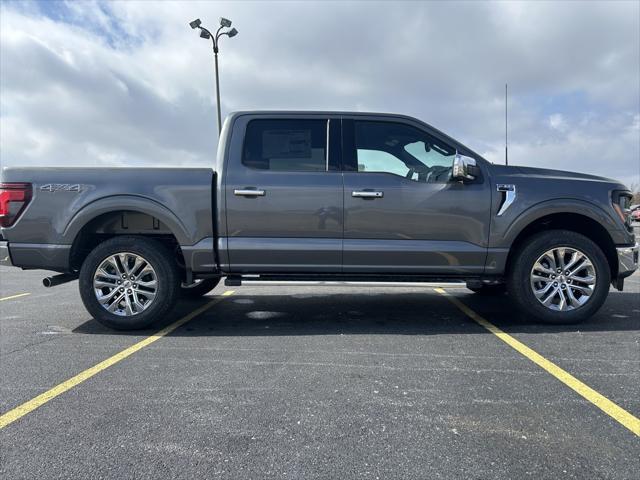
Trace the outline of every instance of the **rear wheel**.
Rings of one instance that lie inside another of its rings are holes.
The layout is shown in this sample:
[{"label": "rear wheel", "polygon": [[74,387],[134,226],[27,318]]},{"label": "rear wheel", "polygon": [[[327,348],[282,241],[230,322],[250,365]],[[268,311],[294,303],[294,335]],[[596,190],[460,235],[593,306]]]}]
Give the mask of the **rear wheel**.
[{"label": "rear wheel", "polygon": [[470,290],[480,295],[485,296],[495,296],[504,295],[507,291],[506,284],[493,284],[491,285],[483,285],[479,287],[466,287]]},{"label": "rear wheel", "polygon": [[205,295],[215,288],[218,284],[220,282],[220,278],[211,278],[209,279],[203,279],[197,280],[191,284],[181,283],[180,293],[183,298],[187,298],[192,299],[199,298]]},{"label": "rear wheel", "polygon": [[520,250],[509,274],[508,287],[510,295],[522,310],[539,320],[548,323],[576,323],[586,320],[601,307],[607,296],[611,275],[609,266],[603,251],[589,238],[575,232],[560,230],[551,230],[534,235]]},{"label": "rear wheel", "polygon": [[130,236],[118,236],[101,243],[86,258],[81,268],[79,279],[80,294],[86,308],[97,321],[110,328],[128,330],[143,328],[162,318],[171,311],[178,297],[179,281],[177,267],[167,249],[159,242],[150,238]]}]

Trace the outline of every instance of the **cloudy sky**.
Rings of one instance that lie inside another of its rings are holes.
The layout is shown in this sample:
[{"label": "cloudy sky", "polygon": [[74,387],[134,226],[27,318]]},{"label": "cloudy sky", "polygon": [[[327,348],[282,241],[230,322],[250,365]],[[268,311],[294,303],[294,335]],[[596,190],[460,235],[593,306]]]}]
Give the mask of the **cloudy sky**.
[{"label": "cloudy sky", "polygon": [[113,2],[1,2],[0,46],[0,159],[4,165],[211,165],[217,143],[211,46],[186,25],[197,16],[212,29],[221,15],[232,19],[240,34],[232,39],[224,38],[221,47],[222,113],[245,109],[326,109],[393,112],[416,116],[452,135],[493,162],[504,161],[504,83],[509,82],[510,163],[574,170],[617,178],[628,184],[640,181],[640,1],[614,2],[352,2]]}]

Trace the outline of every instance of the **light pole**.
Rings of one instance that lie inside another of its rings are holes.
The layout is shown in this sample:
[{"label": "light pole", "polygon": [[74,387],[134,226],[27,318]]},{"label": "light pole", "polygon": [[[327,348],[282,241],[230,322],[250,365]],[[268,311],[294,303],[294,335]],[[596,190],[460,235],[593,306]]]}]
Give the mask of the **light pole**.
[{"label": "light pole", "polygon": [[220,19],[220,25],[215,34],[213,34],[207,29],[201,26],[201,20],[197,19],[189,23],[190,27],[193,29],[199,29],[201,38],[212,40],[214,56],[215,76],[216,83],[217,113],[218,131],[220,135],[222,125],[221,116],[220,93],[219,82],[218,63],[219,39],[225,35],[231,38],[237,35],[238,31],[234,28],[223,31],[223,29],[231,27],[232,21],[222,17]]}]

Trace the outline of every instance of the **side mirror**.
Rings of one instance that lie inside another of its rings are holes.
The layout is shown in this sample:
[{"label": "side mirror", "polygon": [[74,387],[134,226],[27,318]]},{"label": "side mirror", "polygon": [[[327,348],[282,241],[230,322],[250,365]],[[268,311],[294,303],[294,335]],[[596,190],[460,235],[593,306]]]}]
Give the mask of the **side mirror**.
[{"label": "side mirror", "polygon": [[473,180],[480,174],[475,159],[470,157],[464,156],[458,153],[457,152],[453,160],[451,178],[455,181],[468,181]]}]

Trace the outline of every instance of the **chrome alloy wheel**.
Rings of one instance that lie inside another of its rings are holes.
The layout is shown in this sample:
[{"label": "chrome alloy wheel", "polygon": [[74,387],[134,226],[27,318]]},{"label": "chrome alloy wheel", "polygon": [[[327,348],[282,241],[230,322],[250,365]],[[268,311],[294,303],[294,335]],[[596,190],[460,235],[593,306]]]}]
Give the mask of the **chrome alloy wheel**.
[{"label": "chrome alloy wheel", "polygon": [[595,268],[591,260],[582,252],[576,249],[567,247],[558,247],[547,251],[536,260],[530,274],[530,282],[533,293],[540,303],[551,310],[560,311],[570,311],[582,306],[591,298],[596,286],[596,275]]},{"label": "chrome alloy wheel", "polygon": [[131,316],[139,314],[148,308],[153,302],[156,296],[158,285],[157,275],[150,263],[140,255],[127,252],[123,252],[109,256],[99,265],[94,274],[93,283],[94,292],[98,301],[107,311],[120,316]]}]

